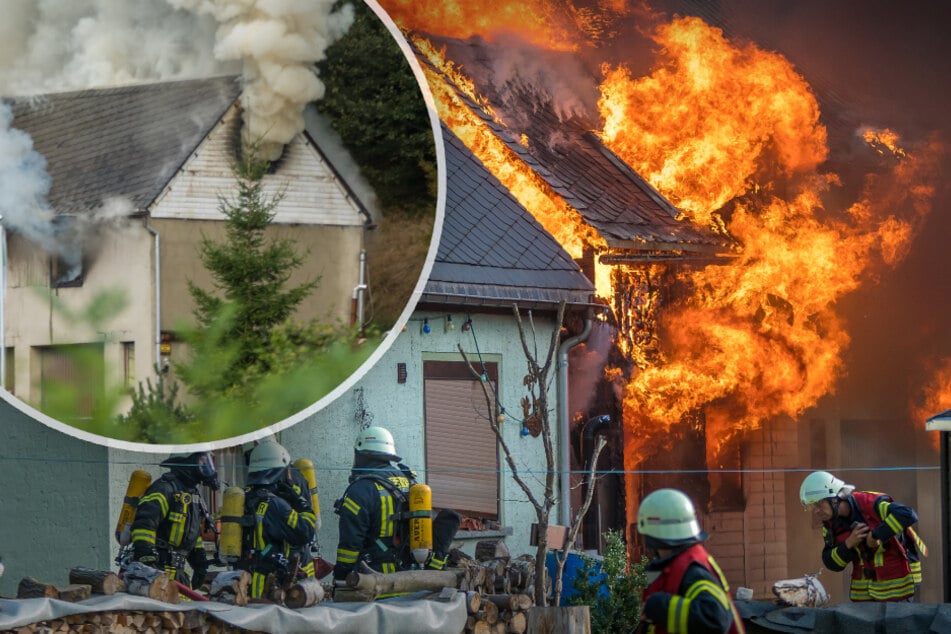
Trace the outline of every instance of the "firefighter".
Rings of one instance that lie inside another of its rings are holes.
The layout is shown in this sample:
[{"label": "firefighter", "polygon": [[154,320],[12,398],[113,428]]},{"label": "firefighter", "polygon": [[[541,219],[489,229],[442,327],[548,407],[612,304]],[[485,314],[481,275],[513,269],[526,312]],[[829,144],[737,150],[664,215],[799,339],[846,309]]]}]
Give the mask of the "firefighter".
[{"label": "firefighter", "polygon": [[[392,434],[384,427],[372,426],[361,431],[355,440],[353,464],[348,486],[342,498],[335,502],[334,510],[340,516],[337,554],[333,574],[334,581],[344,580],[361,559],[373,570],[386,573],[409,569],[414,565],[408,536],[409,516],[408,492],[416,482],[415,473],[403,464],[397,454]],[[433,552],[425,564],[426,568],[439,570],[443,568],[461,518],[454,510],[442,509],[433,522]]]},{"label": "firefighter", "polygon": [[820,521],[824,543],[821,560],[829,570],[841,571],[852,563],[850,599],[856,602],[881,601],[914,601],[922,579],[920,556],[926,554],[926,547],[913,529],[919,518],[914,509],[894,502],[890,496],[882,493],[859,491],[827,471],[817,471],[810,474],[803,480],[800,490],[800,501]]},{"label": "firefighter", "polygon": [[295,489],[289,477],[290,456],[284,447],[274,441],[259,443],[251,452],[248,468],[248,485],[245,490],[245,516],[248,520],[242,532],[242,555],[235,567],[252,573],[251,599],[273,599],[271,589],[279,589],[297,578],[301,571],[301,553],[314,539],[316,522],[308,491]]},{"label": "firefighter", "polygon": [[646,567],[648,579],[654,578],[643,592],[642,620],[647,624],[646,631],[655,634],[674,632],[681,634],[717,633],[745,633],[742,621],[729,595],[729,587],[721,570],[702,544],[709,535],[700,529],[693,503],[683,492],[673,489],[659,489],[646,496],[638,509],[637,530],[643,537],[645,545],[654,557]]},{"label": "firefighter", "polygon": [[[138,502],[131,528],[132,561],[136,561],[167,572],[177,581],[193,588],[200,587],[207,573],[208,563],[201,534],[203,521],[209,516],[204,502],[198,491],[198,485],[205,485],[213,489],[221,487],[211,452],[173,453],[160,465],[170,469],[149,486]],[[186,561],[193,570],[190,580],[185,568]]]},{"label": "firefighter", "polygon": [[[310,487],[305,477],[294,465],[290,464],[287,469],[285,479],[294,490],[295,494],[303,497],[306,503],[304,510],[313,513],[316,523],[317,519],[313,504],[309,495]],[[315,577],[315,564],[312,552],[313,541],[301,547],[299,554],[300,555],[299,576],[306,577]],[[277,443],[273,436],[244,443],[242,447],[246,465],[250,465],[252,450],[263,443]]]}]

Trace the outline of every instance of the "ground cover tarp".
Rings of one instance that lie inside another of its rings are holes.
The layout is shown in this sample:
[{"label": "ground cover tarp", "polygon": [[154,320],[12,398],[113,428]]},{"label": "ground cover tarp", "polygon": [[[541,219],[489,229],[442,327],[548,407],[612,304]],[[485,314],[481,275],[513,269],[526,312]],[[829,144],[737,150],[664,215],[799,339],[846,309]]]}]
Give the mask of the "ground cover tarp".
[{"label": "ground cover tarp", "polygon": [[216,602],[197,601],[171,604],[124,593],[107,596],[101,595],[76,603],[46,598],[7,600],[0,599],[0,630],[9,630],[24,626],[82,613],[148,611],[165,612],[199,610],[225,623],[249,630],[272,633],[322,633],[363,634],[370,632],[389,634],[460,632],[464,629],[467,616],[464,593],[457,593],[447,601],[427,600],[411,595],[366,603],[336,603],[328,601],[312,607],[294,610],[274,605],[233,606]]},{"label": "ground cover tarp", "polygon": [[776,632],[791,634],[908,634],[951,633],[951,604],[890,603],[847,603],[819,608],[781,607],[773,603],[752,601],[737,601],[737,607],[746,626],[748,634],[762,634]]}]

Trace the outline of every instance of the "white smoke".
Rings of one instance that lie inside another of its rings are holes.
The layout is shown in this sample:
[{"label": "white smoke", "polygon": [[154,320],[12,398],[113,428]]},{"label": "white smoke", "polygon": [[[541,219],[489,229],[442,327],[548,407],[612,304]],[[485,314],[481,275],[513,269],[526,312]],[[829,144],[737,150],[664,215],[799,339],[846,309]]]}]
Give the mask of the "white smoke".
[{"label": "white smoke", "polygon": [[51,183],[46,171],[46,160],[34,150],[32,140],[26,133],[11,127],[12,111],[6,103],[0,101],[0,213],[4,227],[15,227],[19,232],[48,249],[53,250],[55,243],[50,231],[53,214],[46,203]]},{"label": "white smoke", "polygon": [[200,16],[212,15],[219,23],[214,50],[215,57],[221,61],[240,61],[245,85],[241,98],[244,114],[243,138],[246,144],[253,145],[262,157],[271,160],[278,158],[286,144],[304,129],[303,109],[306,105],[323,97],[325,88],[317,75],[314,63],[324,59],[326,49],[348,30],[353,21],[353,6],[348,4],[333,12],[334,0],[167,0],[171,5],[189,10]]},{"label": "white smoke", "polygon": [[[243,74],[244,140],[256,145],[261,158],[278,159],[285,144],[304,129],[304,105],[322,97],[325,90],[312,65],[325,57],[325,49],[348,30],[354,18],[351,4],[333,12],[333,0],[3,0],[0,24],[0,96],[7,97],[234,74]],[[51,251],[58,252],[47,201],[50,184],[44,159],[34,151],[29,136],[12,128],[10,110],[5,105],[0,120],[0,209],[6,224]]]},{"label": "white smoke", "polygon": [[224,63],[214,56],[215,33],[218,26],[212,16],[200,16],[174,7],[162,0],[3,0],[3,19],[0,23],[0,95],[9,96],[55,92],[168,80],[198,78],[239,72],[237,65]]}]

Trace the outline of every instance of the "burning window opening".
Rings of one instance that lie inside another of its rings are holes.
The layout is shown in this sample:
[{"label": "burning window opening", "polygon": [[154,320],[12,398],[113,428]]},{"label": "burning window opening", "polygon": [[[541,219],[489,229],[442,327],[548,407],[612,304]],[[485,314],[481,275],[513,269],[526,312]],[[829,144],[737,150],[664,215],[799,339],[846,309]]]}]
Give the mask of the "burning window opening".
[{"label": "burning window opening", "polygon": [[84,279],[84,255],[82,245],[76,240],[77,219],[73,216],[58,215],[54,217],[52,222],[54,239],[57,246],[57,252],[52,253],[50,259],[50,288],[73,288],[82,286]]}]

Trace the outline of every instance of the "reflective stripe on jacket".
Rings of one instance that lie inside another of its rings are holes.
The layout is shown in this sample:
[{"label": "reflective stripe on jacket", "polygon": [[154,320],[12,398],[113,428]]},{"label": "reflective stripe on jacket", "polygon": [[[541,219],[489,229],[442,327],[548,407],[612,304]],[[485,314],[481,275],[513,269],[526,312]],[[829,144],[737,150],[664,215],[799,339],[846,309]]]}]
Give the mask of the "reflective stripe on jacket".
[{"label": "reflective stripe on jacket", "polygon": [[[663,592],[671,595],[666,614],[666,623],[652,623],[647,630],[652,634],[690,634],[691,615],[695,619],[701,618],[701,602],[717,606],[717,610],[731,614],[731,625],[725,632],[732,634],[745,634],[745,628],[733,602],[729,595],[729,586],[720,568],[701,544],[697,543],[671,556],[662,569],[659,576],[643,591],[643,602],[654,593]],[[706,574],[688,575],[688,570],[696,563]]]}]

